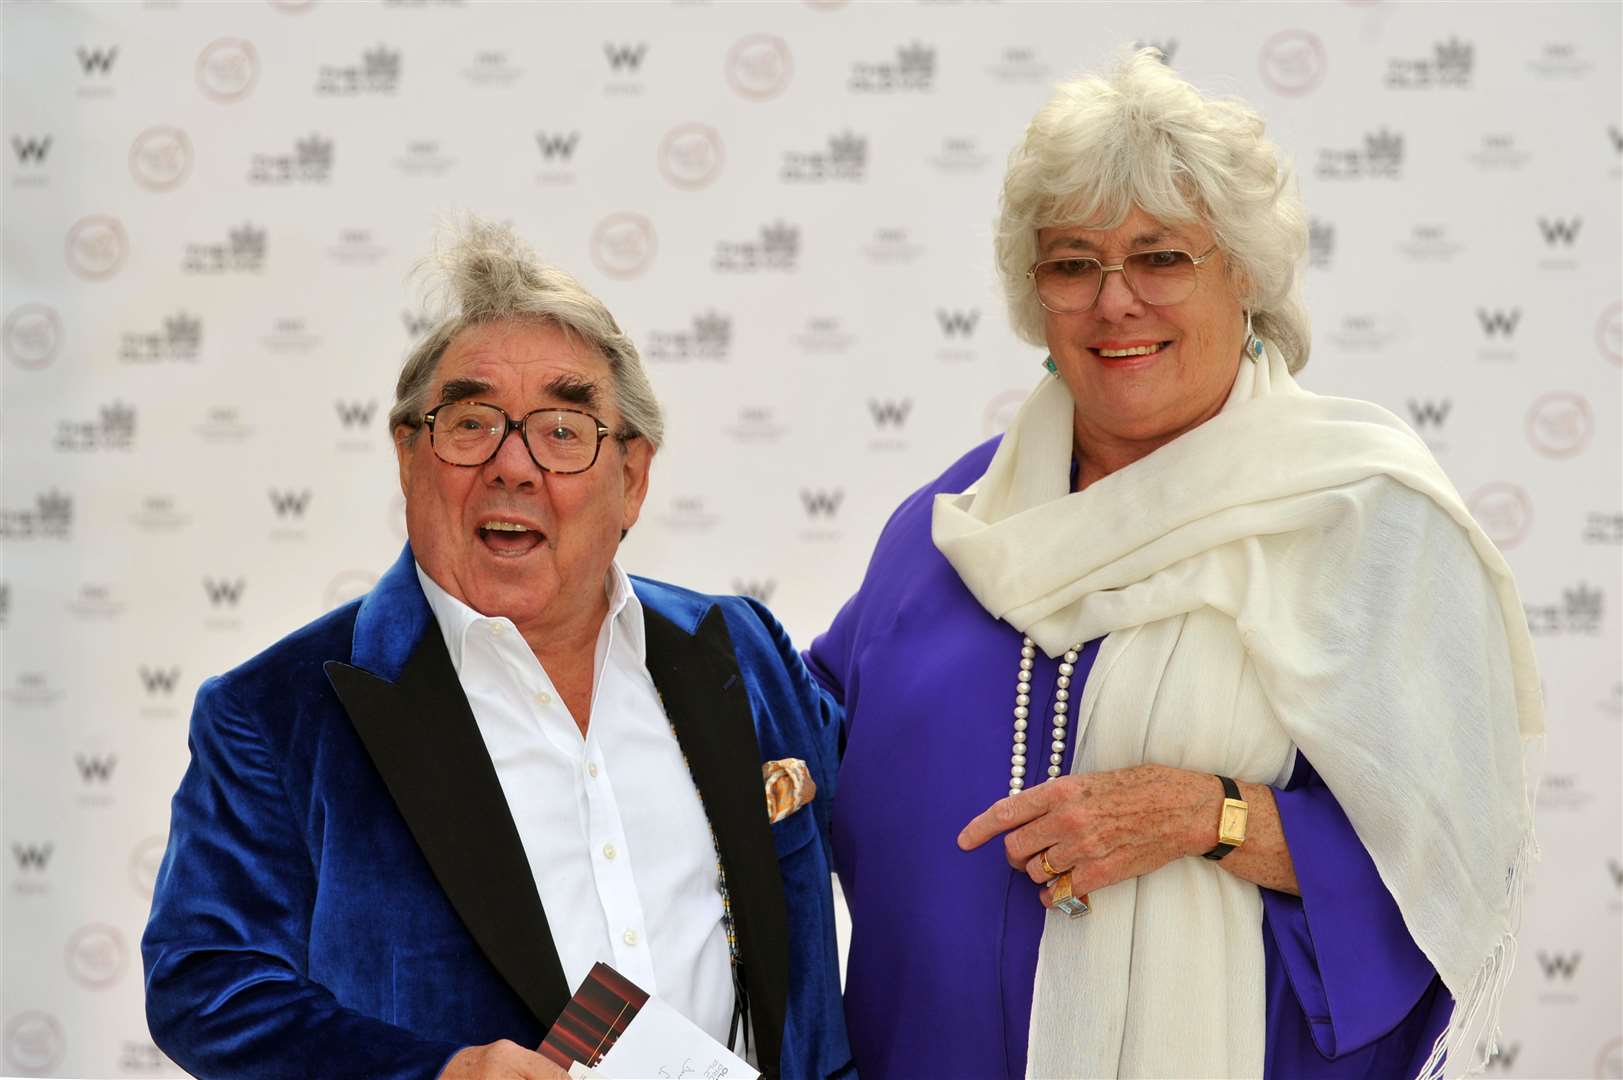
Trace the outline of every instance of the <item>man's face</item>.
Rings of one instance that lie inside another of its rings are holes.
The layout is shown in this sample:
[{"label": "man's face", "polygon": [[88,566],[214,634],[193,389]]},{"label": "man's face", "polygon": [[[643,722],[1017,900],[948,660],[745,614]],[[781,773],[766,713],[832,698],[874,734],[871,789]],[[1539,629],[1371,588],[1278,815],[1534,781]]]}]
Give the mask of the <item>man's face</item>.
[{"label": "man's face", "polygon": [[[509,434],[494,457],[482,466],[458,467],[436,457],[426,425],[413,445],[403,442],[404,427],[395,432],[409,538],[417,561],[441,588],[485,616],[510,618],[532,644],[554,635],[594,633],[606,610],[604,581],[622,535],[637,519],[646,491],[652,450],[642,437],[624,443],[605,435],[596,462],[587,471],[566,476],[543,471],[534,463],[518,431]],[[549,323],[509,322],[472,327],[454,338],[441,357],[431,385],[429,408],[451,399],[497,404],[516,420],[536,408],[575,408],[597,417],[614,433],[623,429],[608,363],[598,352]]]}]

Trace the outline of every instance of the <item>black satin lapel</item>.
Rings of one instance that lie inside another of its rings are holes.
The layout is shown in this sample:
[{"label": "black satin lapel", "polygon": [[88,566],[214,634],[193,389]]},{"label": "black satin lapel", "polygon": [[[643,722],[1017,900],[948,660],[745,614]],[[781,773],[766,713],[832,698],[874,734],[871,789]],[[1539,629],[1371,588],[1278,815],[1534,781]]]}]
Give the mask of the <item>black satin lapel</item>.
[{"label": "black satin lapel", "polygon": [[777,1075],[786,1013],[789,953],[786,899],[766,813],[760,754],[751,708],[721,609],[713,606],[691,637],[651,608],[645,607],[648,667],[687,760],[717,840],[727,882],[763,1073]]},{"label": "black satin lapel", "polygon": [[523,848],[491,761],[440,634],[431,622],[395,684],[338,661],[326,664],[328,677],[441,887],[482,951],[543,1025],[550,1027],[569,999],[569,991]]}]

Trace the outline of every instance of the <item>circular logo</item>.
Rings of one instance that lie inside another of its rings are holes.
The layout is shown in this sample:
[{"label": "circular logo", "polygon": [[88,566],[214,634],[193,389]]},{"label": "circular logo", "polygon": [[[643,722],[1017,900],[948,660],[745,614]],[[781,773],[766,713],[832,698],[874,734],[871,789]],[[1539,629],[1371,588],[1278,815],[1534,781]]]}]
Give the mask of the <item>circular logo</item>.
[{"label": "circular logo", "polygon": [[1603,355],[1611,359],[1614,363],[1623,364],[1623,302],[1613,304],[1604,311],[1597,322],[1596,331],[1596,342]]},{"label": "circular logo", "polygon": [[234,38],[221,38],[207,45],[199,55],[196,66],[196,76],[199,86],[210,99],[222,103],[232,103],[243,99],[251,92],[257,80],[259,64],[255,47],[246,40]]},{"label": "circular logo", "polygon": [[192,162],[192,148],[188,136],[178,128],[160,126],[146,130],[136,137],[129,154],[130,169],[136,181],[147,189],[160,192],[172,190],[180,185],[188,176]]},{"label": "circular logo", "polygon": [[1527,491],[1509,482],[1495,482],[1484,486],[1473,494],[1468,501],[1468,510],[1496,546],[1502,550],[1513,548],[1525,538],[1531,526],[1533,510]]},{"label": "circular logo", "polygon": [[18,367],[35,370],[48,366],[56,356],[61,338],[61,323],[54,309],[41,304],[24,304],[13,310],[5,319],[3,333],[3,347],[6,354]]},{"label": "circular logo", "polygon": [[1528,438],[1535,450],[1549,457],[1562,458],[1573,456],[1583,450],[1588,444],[1593,426],[1593,415],[1587,399],[1577,393],[1559,392],[1544,395],[1535,401],[1528,411],[1526,425]]},{"label": "circular logo", "polygon": [[166,848],[166,838],[162,836],[151,836],[140,841],[133,849],[128,862],[129,879],[136,892],[142,897],[150,900]]},{"label": "circular logo", "polygon": [[1005,391],[992,398],[987,404],[983,413],[983,435],[990,436],[1006,432],[1021,405],[1030,395],[1030,390],[1013,389]]},{"label": "circular logo", "polygon": [[375,573],[363,570],[348,570],[342,572],[328,585],[324,597],[328,609],[335,608],[363,596],[373,588],[378,577]]},{"label": "circular logo", "polygon": [[127,959],[127,951],[122,934],[115,928],[102,924],[90,924],[79,929],[70,936],[65,950],[68,973],[80,984],[93,989],[105,988],[113,984],[123,972]]},{"label": "circular logo", "polygon": [[787,45],[780,37],[764,34],[753,34],[742,38],[732,46],[727,55],[725,65],[726,77],[732,88],[743,97],[755,100],[766,100],[779,94],[787,85],[793,70],[792,58]]},{"label": "circular logo", "polygon": [[21,1072],[40,1073],[53,1071],[61,1061],[65,1047],[65,1037],[61,1026],[53,1016],[42,1012],[31,1011],[19,1014],[6,1023],[4,1037],[4,1054],[7,1064]]},{"label": "circular logo", "polygon": [[615,278],[630,278],[641,274],[650,264],[656,249],[655,235],[651,222],[644,216],[633,213],[616,213],[608,216],[598,223],[591,236],[590,250],[594,263],[604,272]]},{"label": "circular logo", "polygon": [[679,188],[694,190],[707,186],[718,176],[724,159],[722,143],[718,131],[706,125],[691,122],[672,129],[661,141],[658,152],[658,162],[660,170],[667,180]]},{"label": "circular logo", "polygon": [[1263,44],[1259,58],[1259,67],[1263,82],[1276,92],[1289,96],[1300,96],[1311,92],[1321,82],[1327,67],[1327,56],[1322,41],[1315,35],[1305,30],[1285,30],[1272,35]]},{"label": "circular logo", "polygon": [[104,215],[93,215],[76,222],[68,232],[65,249],[68,265],[78,276],[91,281],[107,280],[117,272],[128,252],[128,239],[122,224],[115,218]]}]

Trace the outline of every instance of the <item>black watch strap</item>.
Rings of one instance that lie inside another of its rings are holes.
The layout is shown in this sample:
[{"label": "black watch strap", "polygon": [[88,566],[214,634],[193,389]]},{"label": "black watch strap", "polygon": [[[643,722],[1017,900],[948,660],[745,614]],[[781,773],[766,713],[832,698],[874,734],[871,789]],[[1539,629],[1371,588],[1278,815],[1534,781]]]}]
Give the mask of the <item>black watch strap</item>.
[{"label": "black watch strap", "polygon": [[[1244,802],[1237,784],[1232,778],[1226,776],[1218,775],[1223,788],[1225,799],[1229,799]],[[1236,845],[1221,842],[1203,854],[1204,858],[1215,861],[1220,860],[1232,851]]]}]

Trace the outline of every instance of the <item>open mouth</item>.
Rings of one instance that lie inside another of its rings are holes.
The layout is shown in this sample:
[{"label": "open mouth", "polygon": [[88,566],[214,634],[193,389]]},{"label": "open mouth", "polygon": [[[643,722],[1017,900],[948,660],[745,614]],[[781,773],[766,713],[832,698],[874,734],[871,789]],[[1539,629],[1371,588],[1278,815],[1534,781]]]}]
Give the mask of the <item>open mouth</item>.
[{"label": "open mouth", "polygon": [[529,553],[545,542],[545,534],[520,523],[496,519],[481,523],[477,531],[480,541],[494,554],[505,557],[518,557]]},{"label": "open mouth", "polygon": [[1105,361],[1129,361],[1156,355],[1172,345],[1171,341],[1136,344],[1119,347],[1101,347],[1088,349],[1096,356]]}]

